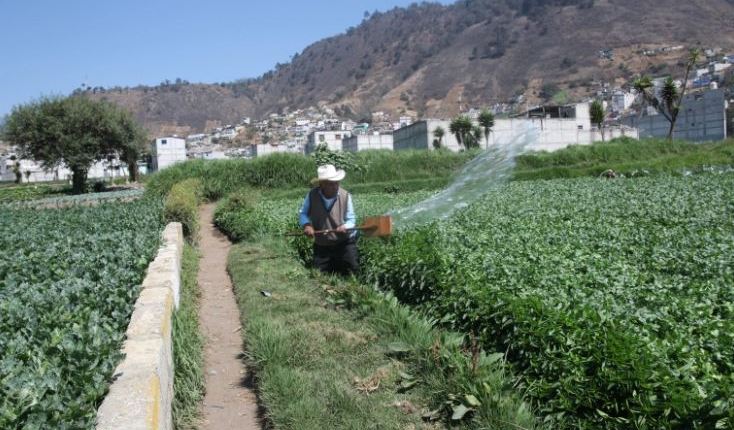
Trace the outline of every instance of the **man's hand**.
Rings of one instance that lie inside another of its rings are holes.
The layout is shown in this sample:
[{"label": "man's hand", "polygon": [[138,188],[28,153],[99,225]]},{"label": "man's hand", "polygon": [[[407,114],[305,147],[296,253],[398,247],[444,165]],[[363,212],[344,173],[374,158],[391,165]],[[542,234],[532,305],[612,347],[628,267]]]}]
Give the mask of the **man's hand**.
[{"label": "man's hand", "polygon": [[305,235],[311,238],[313,238],[315,234],[315,230],[314,229],[310,224],[306,225],[305,224],[303,231]]},{"label": "man's hand", "polygon": [[345,234],[347,233],[347,229],[345,225],[343,224],[342,224],[335,229],[337,233]]}]

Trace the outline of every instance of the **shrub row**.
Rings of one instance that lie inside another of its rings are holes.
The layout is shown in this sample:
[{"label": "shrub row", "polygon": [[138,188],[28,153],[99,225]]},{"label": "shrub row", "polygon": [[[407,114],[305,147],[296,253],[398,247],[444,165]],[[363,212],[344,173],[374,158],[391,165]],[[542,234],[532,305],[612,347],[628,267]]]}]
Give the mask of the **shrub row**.
[{"label": "shrub row", "polygon": [[[260,188],[279,188],[308,187],[316,172],[316,163],[314,158],[296,154],[274,154],[249,160],[193,160],[170,167],[152,176],[146,186],[146,192],[161,196],[165,196],[174,184],[189,178],[197,178],[201,180],[204,196],[211,200],[216,200],[244,186]],[[457,154],[446,151],[364,151],[356,154],[354,158],[360,169],[347,172],[347,177],[344,183],[348,188],[356,184],[371,183],[391,183],[419,179],[447,178],[476,154],[471,152]]]},{"label": "shrub row", "polygon": [[203,191],[201,182],[197,179],[187,179],[176,184],[172,187],[165,199],[164,206],[164,214],[166,222],[178,222],[182,223],[184,235],[190,240],[195,241],[197,236],[199,227],[198,214],[198,208],[203,199]]}]

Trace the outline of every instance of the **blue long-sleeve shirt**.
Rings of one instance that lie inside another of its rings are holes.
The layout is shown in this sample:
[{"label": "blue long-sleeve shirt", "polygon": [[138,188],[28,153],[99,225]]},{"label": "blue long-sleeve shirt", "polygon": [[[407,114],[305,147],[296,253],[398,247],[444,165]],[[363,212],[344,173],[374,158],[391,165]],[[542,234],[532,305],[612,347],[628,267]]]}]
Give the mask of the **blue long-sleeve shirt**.
[{"label": "blue long-sleeve shirt", "polygon": [[[344,224],[346,229],[354,228],[356,225],[356,218],[352,201],[351,194],[349,194],[347,201],[347,209],[346,218]],[[300,211],[299,220],[300,225],[302,228],[307,224],[311,224],[309,215],[310,207],[310,203],[309,192],[305,198]],[[325,207],[329,212],[336,201],[336,196],[328,200],[319,189],[319,194]]]}]

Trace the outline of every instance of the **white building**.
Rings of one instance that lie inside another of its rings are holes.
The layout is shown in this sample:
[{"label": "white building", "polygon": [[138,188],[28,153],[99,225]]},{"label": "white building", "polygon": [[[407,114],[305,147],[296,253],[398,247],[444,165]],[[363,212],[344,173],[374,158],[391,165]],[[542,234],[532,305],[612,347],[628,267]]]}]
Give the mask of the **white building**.
[{"label": "white building", "polygon": [[355,127],[357,124],[356,122],[349,120],[341,122],[341,127],[339,128],[343,131],[352,131]]},{"label": "white building", "polygon": [[[22,176],[21,180],[23,183],[32,182],[63,181],[71,180],[72,174],[71,170],[64,166],[60,166],[54,169],[44,169],[41,164],[33,160],[21,159],[13,159],[15,154],[9,154],[0,158],[0,180],[5,181],[15,181],[15,164],[19,163],[18,169]],[[128,168],[126,163],[122,162],[117,158],[98,162],[93,164],[88,171],[88,179],[100,179],[104,180],[122,177],[123,178],[128,177]],[[147,165],[143,162],[138,162],[138,169],[140,174],[147,174]]]},{"label": "white building", "polygon": [[236,137],[238,133],[235,127],[230,126],[223,128],[221,131],[216,133],[215,136],[216,138],[221,139],[232,140]]},{"label": "white building", "polygon": [[346,151],[355,152],[374,149],[375,150],[381,149],[388,150],[393,150],[393,138],[392,134],[381,134],[367,134],[353,135],[343,140],[343,150]]},{"label": "white building", "polygon": [[179,162],[186,161],[186,146],[184,138],[175,137],[164,137],[156,139],[153,147],[152,160],[152,171],[159,171]]},{"label": "white building", "polygon": [[202,133],[203,134],[192,134],[187,136],[186,139],[186,144],[189,145],[196,145],[209,144],[210,142],[210,136]]},{"label": "white building", "polygon": [[229,158],[224,151],[218,150],[207,150],[203,151],[195,152],[189,154],[191,158],[199,159],[212,160],[225,159]]},{"label": "white building", "polygon": [[342,151],[342,140],[351,136],[351,131],[316,131],[309,134],[308,137],[304,153],[309,154],[315,151],[318,145],[326,145],[329,150],[336,151]]},{"label": "white building", "polygon": [[723,63],[725,62],[720,63],[716,62],[718,63],[713,63],[709,65],[709,69],[708,69],[710,73],[719,73],[733,66],[729,63]]},{"label": "white building", "polygon": [[623,112],[627,110],[635,102],[636,96],[632,93],[621,90],[615,90],[612,95],[611,106],[611,110],[614,112]]},{"label": "white building", "polygon": [[[536,129],[538,136],[537,141],[533,142],[528,149],[552,151],[576,144],[590,144],[601,139],[601,133],[591,126],[588,102],[574,105],[536,108],[526,113],[524,117],[505,119],[496,119],[488,140],[489,146],[508,142],[529,129]],[[393,137],[395,150],[412,149],[434,149],[434,132],[439,126],[445,131],[440,146],[457,152],[461,149],[455,136],[449,132],[450,120],[423,120],[395,131]],[[605,139],[624,136],[638,138],[638,130],[628,127],[616,127],[605,129]],[[486,145],[483,138],[481,146]]]},{"label": "white building", "polygon": [[269,144],[258,144],[252,146],[252,156],[256,157],[260,157],[276,153],[297,153],[302,154],[302,148],[292,142],[288,142],[290,143],[273,145]]}]

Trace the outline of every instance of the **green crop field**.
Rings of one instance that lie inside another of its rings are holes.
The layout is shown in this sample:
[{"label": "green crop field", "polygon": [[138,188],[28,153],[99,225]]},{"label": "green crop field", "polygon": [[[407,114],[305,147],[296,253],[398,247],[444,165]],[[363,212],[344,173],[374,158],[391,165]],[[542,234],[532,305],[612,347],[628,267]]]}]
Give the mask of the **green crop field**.
[{"label": "green crop field", "polygon": [[120,348],[145,269],[157,250],[162,223],[162,204],[145,198],[131,203],[104,204],[96,207],[52,210],[0,208],[0,363],[0,428],[57,429],[93,428],[97,408],[111,380],[113,370],[121,357]]},{"label": "green crop field", "polygon": [[26,200],[20,200],[4,204],[9,208],[50,208],[71,206],[78,205],[89,205],[98,204],[103,202],[122,201],[127,201],[136,199],[142,197],[144,193],[142,189],[127,189],[127,190],[80,194],[78,195],[62,195],[53,197],[37,198]]},{"label": "green crop field", "polygon": [[36,199],[62,193],[63,187],[58,185],[41,184],[25,185],[9,184],[7,185],[3,184],[0,188],[0,204],[14,202]]},{"label": "green crop field", "polygon": [[[731,428],[734,406],[734,173],[678,177],[664,176],[619,180],[584,179],[513,182],[491,192],[450,220],[398,231],[390,240],[361,241],[363,281],[388,291],[452,328],[476,334],[486,349],[505,352],[514,369],[518,387],[533,403],[538,414],[550,428],[618,429],[697,428]],[[263,196],[240,207],[221,205],[218,225],[236,237],[265,233],[281,233],[294,226],[300,198],[269,199]],[[361,216],[378,214],[422,199],[426,192],[393,195],[372,193],[355,196],[355,204]],[[298,238],[292,242],[307,261],[308,243]]]}]

